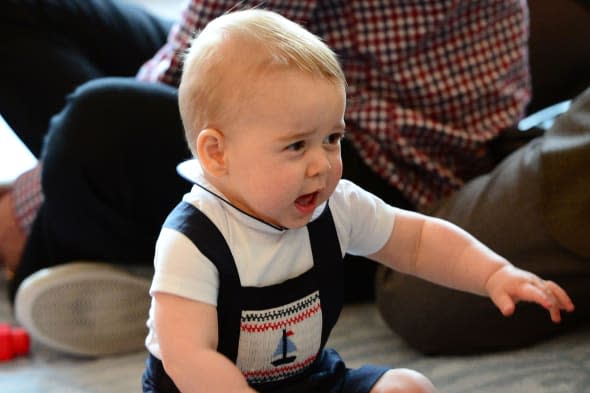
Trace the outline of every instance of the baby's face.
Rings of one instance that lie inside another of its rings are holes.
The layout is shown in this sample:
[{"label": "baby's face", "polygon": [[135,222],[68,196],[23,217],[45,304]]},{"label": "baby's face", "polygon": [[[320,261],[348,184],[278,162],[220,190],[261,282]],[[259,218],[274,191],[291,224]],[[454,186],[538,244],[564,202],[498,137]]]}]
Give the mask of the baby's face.
[{"label": "baby's face", "polygon": [[342,164],[340,152],[340,140],[344,134],[345,90],[342,84],[317,77],[312,77],[297,70],[283,70],[270,72],[261,77],[252,93],[239,111],[238,120],[224,130],[229,172],[225,181],[224,194],[241,209],[267,222],[288,228],[301,227],[308,223],[316,207],[328,199],[333,192],[342,174]]}]

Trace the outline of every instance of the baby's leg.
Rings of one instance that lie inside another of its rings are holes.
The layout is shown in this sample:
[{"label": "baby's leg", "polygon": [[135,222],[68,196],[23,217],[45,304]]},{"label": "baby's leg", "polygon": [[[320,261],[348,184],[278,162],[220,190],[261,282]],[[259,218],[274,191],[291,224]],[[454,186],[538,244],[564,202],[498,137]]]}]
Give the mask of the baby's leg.
[{"label": "baby's leg", "polygon": [[377,382],[373,387],[370,392],[371,393],[435,393],[436,389],[429,379],[417,371],[401,368],[388,370]]}]

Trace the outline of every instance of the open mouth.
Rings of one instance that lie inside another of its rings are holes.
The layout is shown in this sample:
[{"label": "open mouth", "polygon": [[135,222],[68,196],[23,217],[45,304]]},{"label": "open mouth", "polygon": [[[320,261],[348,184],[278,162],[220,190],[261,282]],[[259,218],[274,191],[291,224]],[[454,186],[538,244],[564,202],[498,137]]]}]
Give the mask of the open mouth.
[{"label": "open mouth", "polygon": [[307,213],[314,210],[317,202],[318,192],[314,192],[312,193],[306,194],[299,197],[295,200],[295,205],[297,209],[304,213]]}]

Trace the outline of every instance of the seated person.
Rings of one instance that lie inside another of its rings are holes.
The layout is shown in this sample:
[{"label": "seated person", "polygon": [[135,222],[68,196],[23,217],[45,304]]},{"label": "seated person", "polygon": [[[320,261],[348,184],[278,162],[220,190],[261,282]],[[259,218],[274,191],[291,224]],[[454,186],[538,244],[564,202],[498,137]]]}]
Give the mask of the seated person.
[{"label": "seated person", "polygon": [[444,221],[391,206],[351,182],[341,179],[343,167],[339,146],[345,132],[346,80],[335,55],[318,37],[276,13],[257,9],[227,13],[211,21],[194,39],[185,58],[179,90],[179,107],[189,148],[196,159],[188,163],[187,177],[195,184],[166,219],[157,242],[147,345],[150,352],[143,381],[144,393],[212,392],[294,392],[431,393],[436,389],[424,376],[410,370],[366,365],[357,369],[347,369],[337,352],[323,348],[340,313],[343,295],[343,257],[346,252],[362,255],[383,265],[436,283],[490,298],[504,315],[512,315],[517,301],[536,302],[548,310],[553,321],[560,322],[560,310],[573,311],[573,303],[560,286],[517,268],[459,228]]},{"label": "seated person", "polygon": [[[33,191],[25,175],[0,202],[1,225],[10,230],[0,229],[1,248],[13,242],[3,240],[20,236],[21,247],[9,253],[0,250],[0,257],[15,270],[11,285],[12,297],[22,282],[40,269],[79,260],[99,261],[122,266],[137,265],[151,266],[155,241],[165,216],[190,185],[175,174],[175,165],[188,157],[177,107],[177,89],[182,67],[182,56],[193,33],[215,17],[236,6],[234,1],[219,1],[212,4],[192,0],[175,26],[124,4],[111,1],[72,2],[54,7],[47,3],[3,2],[0,9],[3,37],[14,45],[13,56],[23,61],[2,63],[1,77],[12,79],[2,86],[15,86],[0,102],[0,111],[25,141],[38,140],[47,130],[40,176],[44,198]],[[493,230],[544,219],[538,203],[520,210],[522,201],[501,204],[513,197],[539,202],[541,189],[536,186],[544,171],[539,165],[518,166],[524,156],[539,164],[541,157],[523,151],[499,166],[493,147],[506,130],[518,123],[530,97],[527,63],[527,3],[515,0],[501,3],[487,2],[485,16],[479,3],[470,3],[460,10],[426,3],[411,11],[406,4],[389,5],[391,13],[366,14],[354,1],[339,3],[336,8],[317,2],[305,2],[305,7],[268,1],[267,8],[289,17],[323,38],[338,54],[348,81],[347,136],[342,143],[345,176],[395,206],[431,212],[465,227],[519,266],[528,261],[527,269],[560,283],[569,291],[580,310],[585,310],[588,284],[588,256],[557,241],[545,243],[552,251],[527,254],[528,242],[517,242],[521,249],[503,247],[524,234]],[[411,295],[416,286],[401,275],[385,273],[377,281],[378,304],[388,323],[415,347],[426,352],[468,352],[524,345],[579,325],[589,313],[579,311],[567,317],[560,328],[540,323],[538,314],[498,322],[497,312],[481,305],[486,300],[473,296]],[[347,293],[351,299],[366,299],[372,292],[372,270],[348,274]],[[386,14],[410,16],[424,34],[408,35],[405,24],[391,24]],[[542,239],[554,237],[543,225],[531,225],[529,235]],[[24,119],[16,114],[41,92],[53,96],[26,108],[30,111]],[[486,17],[483,34],[467,34]],[[493,201],[480,196],[489,194],[485,184],[494,185]],[[46,67],[26,71],[26,64],[40,65],[39,54]],[[452,317],[477,312],[477,320]],[[346,266],[372,266],[363,261],[355,264],[349,257]],[[413,301],[411,314],[404,308],[408,295]],[[239,7],[259,6],[259,2],[244,1]],[[74,59],[80,62],[72,72],[65,72]],[[535,183],[523,192],[523,178]],[[573,166],[572,177],[588,165]],[[508,178],[503,171],[511,166],[527,170],[511,170]],[[26,119],[35,119],[40,125],[30,128]],[[59,104],[65,107],[49,122],[49,114],[59,111]],[[514,223],[514,210],[525,216]],[[128,285],[130,293],[146,287]],[[133,77],[140,65],[151,57],[137,76]],[[446,24],[431,24],[432,15]],[[423,315],[429,315],[431,323],[423,324]],[[380,35],[391,36],[391,41],[379,40]],[[111,338],[118,325],[104,335]],[[581,222],[565,225],[575,230]],[[84,81],[66,99],[64,95]],[[510,180],[502,183],[491,182],[498,178]],[[505,31],[516,32],[507,40]],[[539,255],[548,255],[542,264]],[[502,215],[497,207],[507,207]],[[133,322],[143,327],[143,319]],[[44,103],[57,103],[46,109]],[[140,349],[142,337],[135,341]]]}]

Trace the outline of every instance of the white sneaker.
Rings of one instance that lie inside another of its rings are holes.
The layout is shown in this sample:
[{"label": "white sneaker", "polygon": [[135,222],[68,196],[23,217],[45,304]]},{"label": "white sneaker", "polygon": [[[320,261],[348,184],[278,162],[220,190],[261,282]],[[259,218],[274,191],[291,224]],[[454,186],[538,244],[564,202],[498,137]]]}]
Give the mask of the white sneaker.
[{"label": "white sneaker", "polygon": [[74,355],[97,356],[128,353],[142,350],[147,332],[146,322],[150,305],[149,287],[151,283],[147,278],[136,276],[107,264],[84,262],[76,262],[40,270],[22,282],[17,292],[14,305],[17,321],[26,328],[33,339],[54,349]]}]

